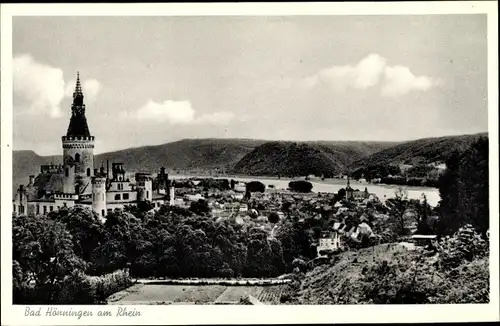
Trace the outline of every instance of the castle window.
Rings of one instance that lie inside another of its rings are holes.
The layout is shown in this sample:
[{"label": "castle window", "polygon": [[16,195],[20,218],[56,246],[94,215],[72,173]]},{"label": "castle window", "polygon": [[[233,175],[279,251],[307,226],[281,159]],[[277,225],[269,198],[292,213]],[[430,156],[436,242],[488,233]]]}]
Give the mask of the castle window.
[{"label": "castle window", "polygon": [[75,162],[80,162],[80,155],[81,154],[77,153],[75,155]]},{"label": "castle window", "polygon": [[67,207],[67,205],[65,201],[63,204],[63,207]]},{"label": "castle window", "polygon": [[46,214],[47,212],[47,206],[44,205],[43,208],[43,214]]},{"label": "castle window", "polygon": [[53,206],[50,206],[49,209],[51,213],[53,210]]},{"label": "castle window", "polygon": [[40,214],[40,206],[38,205],[36,205],[36,213],[37,215]]},{"label": "castle window", "polygon": [[70,168],[66,167],[65,172],[65,177],[69,177],[69,169]]},{"label": "castle window", "polygon": [[120,194],[116,194],[115,196],[115,200],[120,200],[121,198]]},{"label": "castle window", "polygon": [[13,211],[15,214],[16,210],[16,206],[17,205],[13,204]]},{"label": "castle window", "polygon": [[146,194],[146,198],[149,198],[149,191],[147,191]]},{"label": "castle window", "polygon": [[87,176],[89,177],[91,174],[91,169],[89,168],[87,168]]},{"label": "castle window", "polygon": [[102,217],[106,216],[105,215],[105,211],[104,208],[101,212]]},{"label": "castle window", "polygon": [[123,199],[126,200],[130,199],[129,198],[129,194],[128,193],[124,193],[123,195]]},{"label": "castle window", "polygon": [[24,206],[23,205],[19,205],[19,213],[22,214],[24,213]]}]

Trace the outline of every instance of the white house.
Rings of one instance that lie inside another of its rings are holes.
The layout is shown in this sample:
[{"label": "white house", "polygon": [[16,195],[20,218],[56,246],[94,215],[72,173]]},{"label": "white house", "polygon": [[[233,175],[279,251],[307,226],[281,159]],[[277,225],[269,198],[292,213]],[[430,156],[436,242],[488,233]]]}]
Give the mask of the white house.
[{"label": "white house", "polygon": [[341,248],[341,244],[340,237],[339,233],[335,231],[331,232],[322,232],[319,240],[319,244],[317,248],[317,252],[318,258],[326,258],[327,256],[325,252],[323,252],[327,250],[330,251],[335,251]]}]

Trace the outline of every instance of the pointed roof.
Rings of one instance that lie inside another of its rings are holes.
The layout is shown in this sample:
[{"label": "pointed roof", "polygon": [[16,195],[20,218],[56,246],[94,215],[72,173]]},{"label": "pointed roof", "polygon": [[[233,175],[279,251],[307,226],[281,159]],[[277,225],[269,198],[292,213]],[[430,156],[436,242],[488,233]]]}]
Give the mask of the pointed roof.
[{"label": "pointed roof", "polygon": [[84,97],[80,81],[79,72],[77,72],[77,78],[76,83],[75,90],[73,94],[72,113],[69,126],[67,132],[66,136],[90,137],[90,132],[88,127],[87,120],[85,114],[85,110]]},{"label": "pointed roof", "polygon": [[350,174],[348,174],[347,183],[346,190],[352,190],[351,186],[350,185]]}]

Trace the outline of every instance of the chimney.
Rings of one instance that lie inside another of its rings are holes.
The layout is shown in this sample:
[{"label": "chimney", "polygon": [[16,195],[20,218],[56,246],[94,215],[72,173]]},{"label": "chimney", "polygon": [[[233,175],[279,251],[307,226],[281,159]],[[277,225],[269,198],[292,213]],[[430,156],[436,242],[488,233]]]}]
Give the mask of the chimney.
[{"label": "chimney", "polygon": [[34,183],[35,176],[34,175],[30,175],[29,178],[29,185],[33,185]]}]

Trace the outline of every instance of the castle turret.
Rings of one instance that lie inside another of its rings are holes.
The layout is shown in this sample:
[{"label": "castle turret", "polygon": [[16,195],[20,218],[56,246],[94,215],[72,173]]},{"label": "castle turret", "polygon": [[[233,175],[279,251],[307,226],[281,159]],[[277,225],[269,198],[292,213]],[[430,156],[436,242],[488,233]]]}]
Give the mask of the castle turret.
[{"label": "castle turret", "polygon": [[112,180],[115,181],[125,181],[125,175],[124,164],[122,163],[112,163]]},{"label": "castle turret", "polygon": [[156,185],[157,189],[156,189],[159,194],[167,194],[169,187],[169,183],[168,174],[164,171],[167,170],[163,167],[161,167],[160,171],[156,179]]},{"label": "castle turret", "polygon": [[151,201],[152,199],[152,178],[151,174],[147,173],[136,173],[135,176],[137,191],[138,192],[137,197],[138,201]]},{"label": "castle turret", "polygon": [[[84,98],[79,78],[79,74],[77,74],[76,86],[73,95],[72,111],[69,126],[66,135],[62,137],[63,155],[63,162],[65,173],[64,192],[72,193],[91,194],[91,178],[93,176],[94,164],[94,136],[91,136],[88,126],[85,114],[85,109]],[[68,174],[68,169],[74,168],[74,179],[70,181]],[[67,183],[73,182],[73,191],[68,191]]]},{"label": "castle turret", "polygon": [[105,218],[106,214],[106,179],[105,175],[98,174],[98,175],[92,177],[91,181],[92,187],[92,209],[97,213],[100,218]]}]

